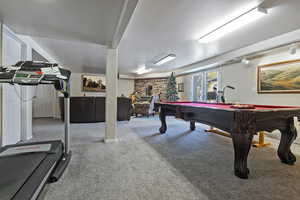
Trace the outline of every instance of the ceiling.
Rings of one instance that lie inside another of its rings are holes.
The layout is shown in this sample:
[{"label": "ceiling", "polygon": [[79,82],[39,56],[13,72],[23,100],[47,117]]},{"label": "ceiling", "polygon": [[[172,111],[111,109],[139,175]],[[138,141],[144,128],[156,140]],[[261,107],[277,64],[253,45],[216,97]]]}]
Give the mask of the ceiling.
[{"label": "ceiling", "polygon": [[[177,59],[152,70],[156,72],[172,70],[197,62],[209,59],[215,56],[259,42],[300,28],[300,0],[266,0],[262,5],[268,9],[269,14],[260,20],[228,35],[217,41],[205,45],[198,43],[197,39],[211,29],[217,27],[233,17],[237,13],[261,2],[260,0],[162,0],[139,0],[127,28],[123,25],[124,34],[119,46],[119,64],[121,73],[135,73],[140,65],[144,64],[153,68],[152,62],[165,54],[172,53],[177,54]],[[105,57],[106,51],[104,46],[112,42],[116,36],[116,29],[125,0],[91,0],[87,1],[77,0],[28,0],[24,1],[12,0],[0,0],[0,16],[8,26],[18,33],[32,36],[50,55],[63,64],[71,66],[77,72],[105,72]]]},{"label": "ceiling", "polygon": [[0,14],[5,24],[9,25],[10,28],[20,34],[58,39],[86,41],[103,45],[106,45],[108,41],[111,41],[115,31],[123,5],[125,0],[90,0],[86,1],[80,0],[28,0],[24,1],[16,0],[0,0]]},{"label": "ceiling", "polygon": [[105,46],[92,43],[81,42],[75,41],[62,40],[52,39],[37,37],[32,38],[47,52],[56,60],[60,63],[69,68],[74,72],[81,73],[105,73],[106,59],[106,48]]},{"label": "ceiling", "polygon": [[158,67],[154,67],[153,71],[163,71],[175,69],[219,55],[229,51],[244,47],[263,40],[288,32],[295,30],[300,28],[300,16],[299,12],[300,8],[300,0],[270,1],[265,1],[263,5],[268,9],[269,14],[260,20],[230,34],[224,37],[218,41],[207,44],[201,44],[196,41],[213,27],[218,27],[226,21],[226,18],[232,18],[233,13],[237,13],[259,3],[259,1],[253,0],[183,0],[150,0],[140,0],[132,18],[120,44],[120,62],[122,67],[130,72],[134,72],[140,64],[145,63],[152,67],[149,62],[158,57],[172,52],[178,56],[175,60]]}]

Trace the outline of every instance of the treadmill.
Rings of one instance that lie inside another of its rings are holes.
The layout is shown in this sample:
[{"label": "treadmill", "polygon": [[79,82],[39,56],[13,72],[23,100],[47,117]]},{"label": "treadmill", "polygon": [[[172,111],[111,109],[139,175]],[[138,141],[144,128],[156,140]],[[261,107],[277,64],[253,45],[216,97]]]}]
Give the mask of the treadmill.
[{"label": "treadmill", "polygon": [[55,89],[64,95],[65,111],[65,133],[64,142],[60,140],[26,143],[5,146],[0,148],[0,200],[34,200],[38,198],[46,184],[58,181],[61,176],[64,172],[69,163],[71,158],[69,129],[70,125],[69,120],[69,105],[70,85],[69,81],[71,73],[70,71],[62,68],[57,64],[53,63],[28,61],[20,61],[15,65],[7,67],[0,67],[0,83],[6,83],[24,85],[53,84]]}]

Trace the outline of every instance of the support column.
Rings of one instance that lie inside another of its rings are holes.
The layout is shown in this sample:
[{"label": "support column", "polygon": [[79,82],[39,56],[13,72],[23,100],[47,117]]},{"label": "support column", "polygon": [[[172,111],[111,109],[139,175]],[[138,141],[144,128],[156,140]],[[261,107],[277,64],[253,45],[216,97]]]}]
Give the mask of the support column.
[{"label": "support column", "polygon": [[[37,86],[21,86],[20,89],[21,93],[20,93],[23,100],[21,102],[21,141],[25,141],[31,139],[32,137],[32,99],[35,92]],[[28,61],[32,60],[32,48],[27,44],[22,44],[21,47],[21,60]]]},{"label": "support column", "polygon": [[3,59],[2,61],[3,57],[3,24],[0,20],[0,64],[2,67],[3,61]]},{"label": "support column", "polygon": [[114,49],[108,48],[107,51],[106,72],[106,110],[105,114],[106,122],[105,138],[104,141],[107,142],[113,142],[118,141],[117,134],[117,106],[118,74],[118,49]]},{"label": "support column", "polygon": [[[3,117],[2,112],[2,85],[0,85],[0,148],[3,144],[2,139],[3,136],[2,131],[3,131],[2,124]],[[3,24],[0,20],[0,66],[4,65],[3,64]]]}]

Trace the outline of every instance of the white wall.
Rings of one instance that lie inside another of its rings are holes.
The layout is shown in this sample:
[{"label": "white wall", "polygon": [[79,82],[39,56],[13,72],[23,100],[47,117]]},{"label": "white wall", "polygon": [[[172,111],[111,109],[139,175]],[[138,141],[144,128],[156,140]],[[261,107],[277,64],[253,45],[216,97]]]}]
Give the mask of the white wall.
[{"label": "white wall", "polygon": [[[287,50],[273,53],[257,59],[251,60],[251,62],[248,66],[241,63],[223,66],[218,68],[220,81],[220,89],[227,85],[233,86],[237,89],[233,90],[226,90],[226,100],[229,102],[234,102],[254,104],[277,105],[283,105],[300,106],[300,94],[257,94],[257,66],[267,64],[289,60],[300,59],[300,50],[295,55],[291,55]],[[194,74],[189,74],[191,75],[180,76],[176,78],[177,83],[184,83],[184,92],[179,94],[182,100],[192,100],[193,94],[192,86],[193,82],[192,78]]]},{"label": "white wall", "polygon": [[[1,110],[1,121],[3,126],[1,126],[1,134],[0,145],[4,145],[17,143],[21,140],[29,140],[32,136],[32,102],[31,100],[34,94],[33,92],[33,88],[28,86],[20,87],[17,84],[15,87],[10,85],[4,84],[0,84],[0,90],[1,106],[4,110]],[[6,26],[4,24],[3,29],[3,49],[2,47],[3,55],[2,64],[7,65],[14,64],[21,60],[32,60],[32,44],[27,40],[16,34]],[[36,44],[35,48],[39,46]],[[40,50],[38,47],[38,53]]]},{"label": "white wall", "polygon": [[33,118],[41,118],[54,117],[55,115],[55,108],[54,106],[56,98],[56,92],[53,86],[54,85],[37,85],[39,86],[34,86],[34,92],[37,98],[33,99]]},{"label": "white wall", "polygon": [[230,102],[235,102],[255,104],[276,105],[289,105],[300,106],[300,94],[257,94],[257,66],[267,64],[283,61],[296,59],[300,59],[300,51],[295,55],[290,55],[288,51],[271,54],[258,59],[252,60],[249,66],[240,63],[222,67],[220,68],[221,78],[221,83],[222,87],[229,85],[233,86],[237,89],[233,90],[227,90],[226,99]]},{"label": "white wall", "polygon": [[3,128],[2,142],[3,146],[10,144],[14,144],[20,141],[21,139],[21,102],[19,98],[20,91],[21,93],[20,86],[16,85],[11,85],[7,83],[3,83],[5,84],[2,84],[2,113],[3,118],[2,121],[2,130]]},{"label": "white wall", "polygon": [[[273,63],[290,60],[300,59],[300,50],[295,55],[291,55],[287,50],[285,51],[280,51],[274,52],[270,54],[257,59],[251,60],[251,62],[248,66],[241,63],[223,66],[218,68],[220,81],[220,89],[227,85],[233,86],[237,89],[233,90],[228,89],[226,92],[226,100],[229,102],[234,102],[254,104],[277,105],[283,105],[300,106],[300,94],[257,94],[257,66],[262,65]],[[182,93],[178,93],[182,100],[192,100],[193,94],[192,86],[193,84],[192,78],[193,74],[189,75],[176,77],[177,83],[184,82],[185,91]],[[280,135],[279,131],[274,131],[274,133],[267,134],[269,135],[267,136],[279,139]],[[300,137],[295,141],[300,144]]]},{"label": "white wall", "polygon": [[[300,106],[300,94],[257,94],[257,66],[267,64],[283,61],[298,59],[300,58],[300,52],[294,55],[290,55],[288,51],[284,51],[270,54],[258,59],[252,60],[248,66],[240,63],[222,67],[219,69],[221,74],[221,83],[222,87],[229,85],[233,86],[237,89],[233,90],[228,90],[227,93],[226,98],[228,102],[236,102],[254,104],[277,105],[283,105]],[[272,133],[268,133],[267,136],[270,137],[280,139],[280,134],[278,130],[277,130]],[[300,143],[300,139],[299,136],[295,143]]]},{"label": "white wall", "polygon": [[[14,144],[21,140],[21,101],[19,97],[21,94],[20,86],[14,85],[14,86],[7,83],[3,83],[5,84],[1,84],[2,90],[2,131],[2,145]],[[21,60],[22,56],[22,44],[6,31],[4,31],[3,38],[3,64],[6,65],[15,64],[16,62]]]},{"label": "white wall", "polygon": [[[81,83],[82,85],[81,79],[82,75],[94,75],[106,77],[105,76],[104,74],[95,74],[77,73],[72,73],[71,78],[71,96],[84,96],[84,94],[87,96],[105,96],[105,93],[101,92],[83,92]],[[119,79],[118,82],[118,96],[122,96],[120,95],[123,94],[126,96],[129,96],[129,94],[133,93],[134,89],[134,80],[124,79]]]},{"label": "white wall", "polygon": [[119,79],[118,82],[118,96],[121,96],[122,94],[128,97],[130,97],[128,96],[134,92],[134,80],[126,79]]},{"label": "white wall", "polygon": [[21,43],[16,40],[12,37],[6,32],[5,32],[3,36],[3,46],[4,50],[3,53],[4,55],[3,60],[3,64],[6,65],[16,64],[17,61],[20,61],[21,57]]}]

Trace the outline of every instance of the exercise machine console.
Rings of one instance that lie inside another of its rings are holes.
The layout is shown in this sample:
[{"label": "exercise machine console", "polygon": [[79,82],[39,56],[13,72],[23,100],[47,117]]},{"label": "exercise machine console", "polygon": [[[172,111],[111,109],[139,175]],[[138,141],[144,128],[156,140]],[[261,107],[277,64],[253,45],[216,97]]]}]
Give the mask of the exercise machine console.
[{"label": "exercise machine console", "polygon": [[61,176],[64,172],[69,163],[71,158],[70,143],[69,105],[70,85],[69,81],[71,75],[70,71],[59,66],[58,64],[54,63],[27,61],[21,61],[14,65],[6,67],[0,67],[0,83],[7,83],[28,86],[43,84],[53,84],[55,89],[64,95],[65,111],[65,128],[64,143],[60,140],[25,143],[5,146],[0,148],[0,200],[35,200],[40,196],[41,192],[46,184],[49,183],[58,181]]}]

